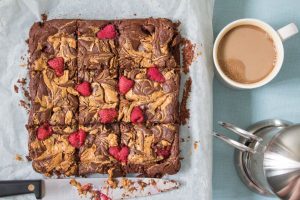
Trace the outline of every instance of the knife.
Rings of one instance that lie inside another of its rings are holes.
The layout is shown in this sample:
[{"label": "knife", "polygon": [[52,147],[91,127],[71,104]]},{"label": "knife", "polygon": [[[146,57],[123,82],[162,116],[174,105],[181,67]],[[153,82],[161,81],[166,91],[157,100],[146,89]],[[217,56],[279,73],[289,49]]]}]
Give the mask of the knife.
[{"label": "knife", "polygon": [[[0,181],[0,197],[34,193],[37,199],[48,200],[62,199],[66,200],[85,199],[90,199],[90,196],[79,196],[77,189],[70,184],[70,179],[45,179],[41,180],[20,180]],[[83,185],[89,183],[93,185],[93,189],[98,190],[112,199],[126,199],[146,196],[153,195],[172,190],[178,189],[180,185],[178,181],[162,179],[150,178],[125,178],[132,182],[131,189],[126,188],[121,186],[122,178],[113,179],[118,181],[118,187],[114,189],[107,187],[107,178],[75,178],[76,181]],[[142,187],[141,183],[145,184]]]}]

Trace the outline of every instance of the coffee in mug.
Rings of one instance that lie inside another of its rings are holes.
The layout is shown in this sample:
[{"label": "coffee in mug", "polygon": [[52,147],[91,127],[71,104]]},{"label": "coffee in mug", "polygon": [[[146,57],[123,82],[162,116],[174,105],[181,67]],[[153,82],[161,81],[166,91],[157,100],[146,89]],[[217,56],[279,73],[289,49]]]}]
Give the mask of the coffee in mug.
[{"label": "coffee in mug", "polygon": [[294,35],[298,32],[297,26],[293,23],[287,25],[275,31],[271,26],[264,22],[256,19],[239,19],[225,26],[218,35],[215,41],[213,51],[213,56],[217,77],[228,86],[239,89],[253,89],[264,85],[271,81],[277,75],[281,68],[283,63],[284,55],[283,41],[284,41]]},{"label": "coffee in mug", "polygon": [[252,25],[240,25],[227,32],[220,42],[218,49],[218,60],[221,68],[226,75],[231,79],[238,82],[243,83],[254,83],[264,79],[267,75],[271,73],[276,63],[276,48],[273,40],[267,32],[260,28],[256,26]]}]

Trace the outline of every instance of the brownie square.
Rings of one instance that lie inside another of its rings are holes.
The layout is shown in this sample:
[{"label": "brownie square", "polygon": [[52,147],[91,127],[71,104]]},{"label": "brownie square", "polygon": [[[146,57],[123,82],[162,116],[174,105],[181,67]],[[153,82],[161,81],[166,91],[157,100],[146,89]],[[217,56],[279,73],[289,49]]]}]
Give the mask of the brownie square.
[{"label": "brownie square", "polygon": [[151,80],[147,76],[147,69],[126,69],[122,71],[120,76],[125,76],[125,77],[134,81],[134,85],[126,94],[121,97],[119,109],[119,120],[125,122],[130,122],[131,113],[134,107],[139,106],[143,110],[145,117],[145,121],[149,122],[162,123],[174,123],[178,122],[178,105],[179,85],[180,75],[178,69],[160,69],[160,73],[164,76],[165,81],[161,83]]},{"label": "brownie square", "polygon": [[128,123],[121,123],[120,127],[121,133],[121,144],[129,147],[130,152],[128,156],[128,162],[125,168],[125,173],[141,173],[147,176],[152,177],[157,177],[161,176],[165,174],[174,174],[178,171],[180,167],[179,154],[179,126],[175,124],[165,124],[149,125],[149,126],[138,124],[140,125],[135,125]]},{"label": "brownie square", "polygon": [[149,18],[147,19],[138,19],[122,20],[118,26],[119,36],[119,64],[121,68],[146,68],[150,67],[155,64],[159,67],[166,68],[176,68],[180,64],[179,59],[179,44],[181,40],[177,30],[178,25],[167,19],[158,18],[158,19]]},{"label": "brownie square", "polygon": [[52,125],[72,125],[77,123],[78,119],[78,92],[74,89],[75,85],[75,80],[69,79],[67,71],[62,77],[57,77],[53,71],[49,70],[44,70],[42,71],[30,71],[30,77],[29,90],[31,98],[32,105],[29,118],[28,125],[39,125],[48,122]]},{"label": "brownie square", "polygon": [[63,175],[67,176],[76,175],[77,173],[76,152],[74,147],[69,144],[68,137],[71,133],[77,130],[76,126],[52,126],[53,134],[48,138],[40,141],[37,137],[37,132],[38,126],[28,129],[29,133],[29,146],[28,144],[29,152],[29,156],[32,160],[32,165],[35,171],[42,173],[48,176],[56,174],[57,175]]},{"label": "brownie square", "polygon": [[102,29],[106,25],[115,23],[115,21],[95,20],[79,20],[78,23],[78,67],[80,70],[93,69],[109,68],[116,69],[118,64],[117,55],[117,45],[115,39],[100,39],[96,36],[98,31]]},{"label": "brownie square", "polygon": [[118,161],[113,157],[109,153],[109,148],[119,146],[120,137],[119,128],[119,124],[102,125],[104,124],[93,124],[95,125],[81,126],[80,125],[80,129],[84,130],[87,134],[86,140],[84,145],[80,148],[79,155],[79,174],[82,175],[93,173],[97,173],[106,174],[110,168],[115,168],[116,171],[120,171],[120,165]]},{"label": "brownie square", "polygon": [[78,76],[79,82],[87,81],[91,84],[92,92],[91,96],[79,96],[79,124],[83,125],[86,124],[92,124],[99,123],[99,117],[98,113],[100,109],[113,108],[117,110],[119,103],[119,99],[117,89],[117,71],[114,69],[97,69],[95,70],[83,70],[79,71]]},{"label": "brownie square", "polygon": [[29,37],[29,43],[30,63],[30,70],[41,71],[45,69],[49,69],[50,70],[47,63],[49,59],[56,57],[62,57],[64,60],[64,69],[68,71],[68,75],[75,78],[77,69],[77,43],[76,38],[77,24],[77,20],[56,19],[50,21],[34,23],[30,30]]}]

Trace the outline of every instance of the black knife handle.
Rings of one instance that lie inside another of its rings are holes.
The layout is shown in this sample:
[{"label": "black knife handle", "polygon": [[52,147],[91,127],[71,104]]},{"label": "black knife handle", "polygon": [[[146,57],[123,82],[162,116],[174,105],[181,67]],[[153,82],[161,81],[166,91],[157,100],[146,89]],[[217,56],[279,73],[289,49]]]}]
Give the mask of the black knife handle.
[{"label": "black knife handle", "polygon": [[8,181],[0,181],[0,197],[11,196],[17,195],[24,194],[34,193],[37,199],[41,199],[42,197],[42,180],[10,180]]}]

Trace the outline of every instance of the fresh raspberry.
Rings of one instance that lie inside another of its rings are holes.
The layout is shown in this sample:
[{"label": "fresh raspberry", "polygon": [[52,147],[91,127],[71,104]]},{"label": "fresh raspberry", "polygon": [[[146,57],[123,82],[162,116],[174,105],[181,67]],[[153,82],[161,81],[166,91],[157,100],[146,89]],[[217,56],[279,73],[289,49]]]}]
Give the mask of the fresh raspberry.
[{"label": "fresh raspberry", "polygon": [[102,123],[107,124],[105,123],[110,123],[114,121],[118,114],[119,113],[115,110],[117,109],[112,108],[108,108],[106,109],[101,109],[98,113],[99,117],[99,121]]},{"label": "fresh raspberry", "polygon": [[121,76],[119,80],[119,81],[118,85],[120,94],[125,95],[134,85],[134,81],[125,77],[126,76]]},{"label": "fresh raspberry", "polygon": [[151,80],[161,83],[164,83],[165,81],[165,79],[161,72],[159,70],[156,66],[157,65],[154,65],[148,69],[147,72],[147,77]]},{"label": "fresh raspberry", "polygon": [[127,146],[123,145],[122,147],[117,146],[111,147],[109,149],[109,154],[111,155],[117,160],[121,162],[122,162],[126,163],[128,158],[129,152],[129,148]]},{"label": "fresh raspberry", "polygon": [[80,84],[76,85],[75,89],[78,91],[80,95],[85,96],[90,96],[92,94],[92,90],[91,85],[89,82],[85,81]]},{"label": "fresh raspberry", "polygon": [[77,131],[72,133],[73,134],[70,134],[68,138],[69,142],[73,147],[77,148],[81,147],[84,143],[86,138],[86,133],[82,130],[81,129]]},{"label": "fresh raspberry", "polygon": [[95,200],[112,200],[112,199],[108,197],[108,196],[104,194],[99,191],[96,191],[96,195]]},{"label": "fresh raspberry", "polygon": [[131,113],[131,114],[130,118],[132,123],[142,123],[144,120],[144,115],[142,110],[139,106],[135,106],[137,107],[134,107]]},{"label": "fresh raspberry", "polygon": [[101,30],[97,32],[96,36],[100,39],[114,39],[116,37],[117,33],[115,29],[115,26],[111,24],[107,25]]},{"label": "fresh raspberry", "polygon": [[169,146],[162,148],[158,148],[156,152],[158,156],[161,156],[165,159],[169,157],[170,155],[170,150],[171,150],[170,146]]},{"label": "fresh raspberry", "polygon": [[50,67],[55,71],[56,76],[60,77],[61,76],[64,74],[64,59],[61,57],[57,57],[53,58],[49,60],[47,61],[49,62],[47,62]]},{"label": "fresh raspberry", "polygon": [[37,136],[38,140],[44,140],[51,136],[53,132],[52,127],[47,123],[43,124],[45,125],[40,126],[37,130]]}]

